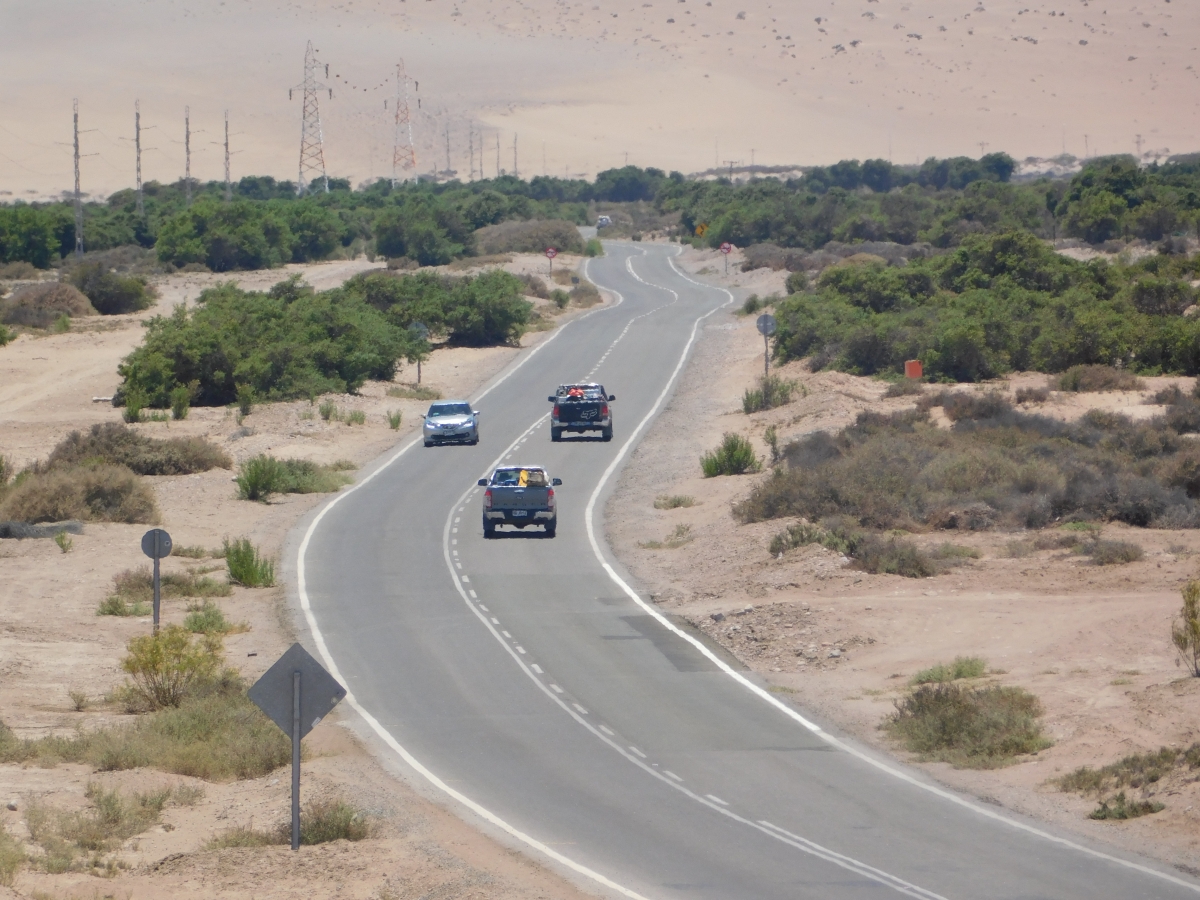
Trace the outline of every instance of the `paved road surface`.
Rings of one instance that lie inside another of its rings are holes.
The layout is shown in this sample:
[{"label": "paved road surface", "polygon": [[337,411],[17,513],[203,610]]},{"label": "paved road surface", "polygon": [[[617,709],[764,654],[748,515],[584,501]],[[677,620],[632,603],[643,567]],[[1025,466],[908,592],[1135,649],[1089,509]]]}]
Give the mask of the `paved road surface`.
[{"label": "paved road surface", "polygon": [[[353,705],[443,789],[574,871],[599,891],[628,896],[738,900],[814,898],[1196,898],[1198,889],[1188,877],[1151,862],[1107,855],[1050,835],[997,809],[970,804],[905,769],[822,732],[667,626],[610,575],[624,574],[603,543],[601,511],[635,431],[664,401],[694,339],[731,295],[686,279],[673,265],[669,246],[609,244],[609,255],[589,263],[592,280],[621,294],[621,302],[576,320],[500,376],[478,399],[482,442],[476,447],[410,448],[301,528],[300,585],[314,644],[351,690]],[[478,479],[500,461],[544,465],[560,478],[558,536],[551,541],[529,532],[482,539]],[[559,382],[594,378],[616,395],[614,441],[586,438],[550,443],[546,397]]]}]

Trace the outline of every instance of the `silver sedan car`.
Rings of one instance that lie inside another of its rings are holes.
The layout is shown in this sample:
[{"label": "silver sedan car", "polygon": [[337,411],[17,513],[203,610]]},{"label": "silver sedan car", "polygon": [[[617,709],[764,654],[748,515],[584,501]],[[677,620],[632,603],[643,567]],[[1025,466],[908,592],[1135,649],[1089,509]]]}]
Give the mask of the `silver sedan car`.
[{"label": "silver sedan car", "polygon": [[468,401],[451,400],[434,402],[425,416],[423,427],[424,446],[429,447],[435,444],[456,442],[457,443],[477,444],[479,440],[478,411],[473,411]]}]

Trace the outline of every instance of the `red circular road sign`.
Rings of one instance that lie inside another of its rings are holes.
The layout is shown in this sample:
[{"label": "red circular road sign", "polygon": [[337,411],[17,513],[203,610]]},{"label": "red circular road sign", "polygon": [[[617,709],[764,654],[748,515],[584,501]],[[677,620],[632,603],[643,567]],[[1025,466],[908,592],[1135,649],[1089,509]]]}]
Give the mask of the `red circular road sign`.
[{"label": "red circular road sign", "polygon": [[732,250],[733,248],[731,244],[727,242],[720,244],[720,251],[724,254],[728,255]]},{"label": "red circular road sign", "polygon": [[556,248],[550,247],[546,249],[545,254],[548,258],[552,259],[556,257],[558,252]]}]

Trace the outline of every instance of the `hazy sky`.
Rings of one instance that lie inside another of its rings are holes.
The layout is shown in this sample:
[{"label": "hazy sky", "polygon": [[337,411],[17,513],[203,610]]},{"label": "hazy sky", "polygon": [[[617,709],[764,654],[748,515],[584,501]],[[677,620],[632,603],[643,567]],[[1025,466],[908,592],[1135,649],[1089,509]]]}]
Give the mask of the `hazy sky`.
[{"label": "hazy sky", "polygon": [[175,180],[184,174],[184,108],[191,106],[193,177],[223,178],[223,113],[230,110],[233,177],[254,173],[295,179],[300,133],[300,95],[289,101],[288,88],[301,83],[305,42],[311,39],[330,68],[321,109],[329,173],[362,180],[391,174],[395,63],[403,56],[412,81],[419,170],[446,169],[446,131],[449,127],[451,166],[467,178],[469,140],[486,144],[473,166],[495,175],[498,137],[501,167],[511,171],[516,134],[521,174],[590,174],[625,162],[694,171],[720,163],[814,164],[850,157],[889,157],[897,162],[1004,149],[1018,157],[1134,151],[1140,133],[1144,152],[1200,150],[1200,87],[1193,62],[1200,39],[1200,3],[1172,0],[1117,4],[1101,0],[772,0],[340,0],[0,0],[0,48],[8,81],[0,99],[0,192],[0,199],[40,196],[72,187],[71,103],[80,100],[83,189],[99,196],[134,183],[133,106],[142,101],[144,179]]}]

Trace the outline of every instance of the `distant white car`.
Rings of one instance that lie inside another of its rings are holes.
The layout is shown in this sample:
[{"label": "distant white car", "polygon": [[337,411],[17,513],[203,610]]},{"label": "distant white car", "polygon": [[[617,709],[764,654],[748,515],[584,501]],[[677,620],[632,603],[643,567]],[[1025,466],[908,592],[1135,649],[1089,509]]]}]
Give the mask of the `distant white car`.
[{"label": "distant white car", "polygon": [[426,414],[423,425],[424,446],[429,447],[435,444],[446,443],[465,443],[473,445],[479,443],[478,411],[473,411],[468,401],[452,400],[433,403]]},{"label": "distant white car", "polygon": [[598,228],[608,227],[612,225],[612,221],[610,217],[606,215],[600,215],[597,220],[596,227]]}]

